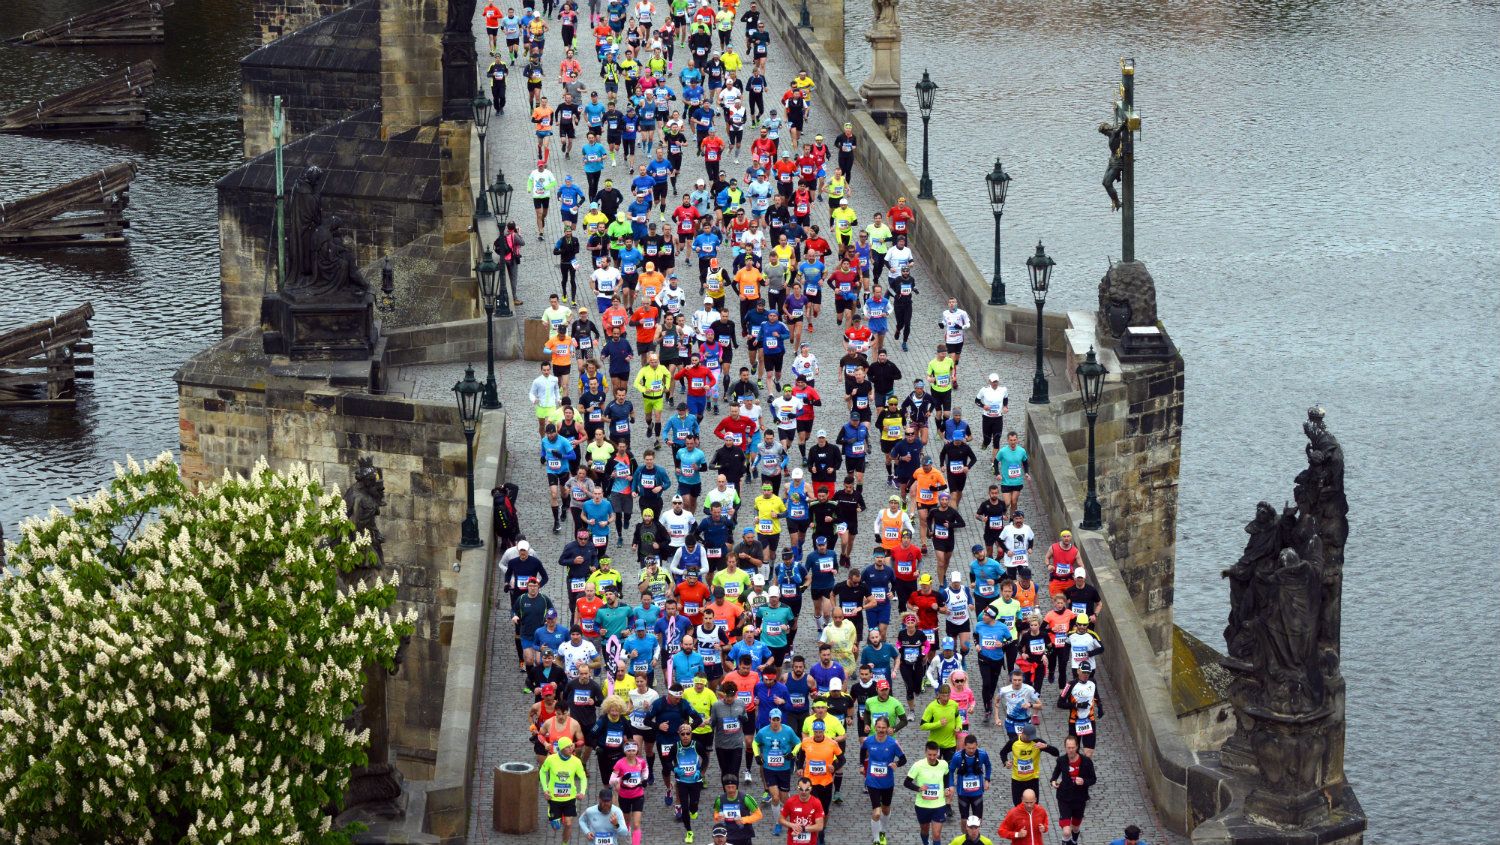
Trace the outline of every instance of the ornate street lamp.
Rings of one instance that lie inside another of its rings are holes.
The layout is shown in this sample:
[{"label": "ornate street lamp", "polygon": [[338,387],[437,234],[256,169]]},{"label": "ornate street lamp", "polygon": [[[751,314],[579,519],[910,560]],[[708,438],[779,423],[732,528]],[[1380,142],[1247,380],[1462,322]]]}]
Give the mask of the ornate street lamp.
[{"label": "ornate street lamp", "polygon": [[1008,190],[1012,177],[1004,171],[998,156],[993,171],[985,177],[988,187],[990,202],[995,223],[994,244],[994,264],[989,305],[1006,305],[1005,289],[1002,277],[1001,244],[1001,223]]},{"label": "ornate street lamp", "polygon": [[1033,404],[1049,404],[1049,394],[1047,381],[1043,369],[1043,350],[1044,338],[1043,311],[1055,262],[1045,253],[1042,243],[1039,241],[1034,255],[1027,259],[1026,263],[1029,271],[1031,289],[1037,310],[1036,332],[1035,369],[1032,394],[1029,401]]},{"label": "ornate street lamp", "polygon": [[1080,386],[1084,408],[1088,422],[1087,491],[1080,528],[1088,530],[1099,530],[1102,526],[1101,506],[1096,494],[1095,427],[1106,369],[1098,363],[1095,351],[1091,345],[1084,362],[1077,366],[1075,370]]},{"label": "ornate street lamp", "polygon": [[916,85],[920,113],[923,123],[923,148],[922,171],[919,186],[918,199],[934,199],[929,171],[929,149],[928,132],[935,96],[938,86],[930,77],[928,71],[924,69],[922,78]]},{"label": "ornate street lamp", "polygon": [[487,146],[486,139],[489,120],[493,104],[487,97],[477,96],[472,100],[473,119],[480,142],[481,152],[480,192],[475,200],[475,217],[488,219],[491,215],[483,187],[487,181]]},{"label": "ornate street lamp", "polygon": [[[494,205],[497,225],[501,238],[505,236],[505,229],[508,217],[513,189],[504,179],[503,170],[497,170],[496,182],[490,187],[495,199]],[[509,290],[503,278],[496,288],[495,311],[496,315],[502,318],[509,318],[514,316],[510,303]]]},{"label": "ornate street lamp", "polygon": [[467,447],[467,512],[462,524],[460,548],[467,549],[479,548],[483,545],[479,535],[477,516],[474,501],[474,439],[479,413],[479,398],[482,388],[476,377],[471,364],[466,369],[465,377],[455,384],[453,390],[456,397]]},{"label": "ornate street lamp", "polygon": [[496,285],[499,269],[491,250],[487,246],[483,252],[483,260],[475,264],[475,272],[478,279],[481,302],[486,315],[487,333],[487,377],[483,391],[482,408],[489,410],[500,409],[501,403],[498,397],[494,366],[493,329],[493,317],[495,309]]}]

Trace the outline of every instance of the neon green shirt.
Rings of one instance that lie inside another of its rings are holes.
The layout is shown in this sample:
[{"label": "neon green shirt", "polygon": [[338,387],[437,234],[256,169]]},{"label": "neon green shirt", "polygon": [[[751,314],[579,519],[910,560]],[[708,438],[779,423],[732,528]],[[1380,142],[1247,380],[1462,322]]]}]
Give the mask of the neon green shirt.
[{"label": "neon green shirt", "polygon": [[927,373],[929,384],[929,389],[936,393],[945,393],[953,390],[953,371],[956,364],[952,358],[946,358],[941,360],[935,359],[929,362]]},{"label": "neon green shirt", "polygon": [[929,764],[925,757],[909,767],[907,775],[919,786],[915,804],[919,808],[933,808],[942,806],[947,802],[944,793],[944,780],[949,771],[948,763],[940,758],[936,764]]},{"label": "neon green shirt", "polygon": [[539,783],[550,801],[560,802],[574,799],[587,793],[588,778],[585,767],[576,755],[563,759],[561,755],[554,753],[546,758],[541,767],[539,774]]},{"label": "neon green shirt", "polygon": [[[952,749],[956,744],[956,732],[961,726],[958,704],[950,699],[945,706],[935,700],[927,705],[922,714],[921,729],[928,732],[929,739],[945,749]],[[943,718],[947,719],[947,724],[940,724]]]}]

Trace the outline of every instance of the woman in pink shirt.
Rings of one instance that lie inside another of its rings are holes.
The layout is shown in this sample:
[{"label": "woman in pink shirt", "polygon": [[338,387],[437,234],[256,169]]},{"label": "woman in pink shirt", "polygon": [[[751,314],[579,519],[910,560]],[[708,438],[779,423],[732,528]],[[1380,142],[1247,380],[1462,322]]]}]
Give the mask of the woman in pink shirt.
[{"label": "woman in pink shirt", "polygon": [[632,845],[641,845],[641,817],[644,805],[645,785],[650,773],[649,763],[639,755],[639,745],[629,740],[624,746],[624,757],[615,763],[610,782],[616,792],[620,808],[625,815],[632,837]]}]

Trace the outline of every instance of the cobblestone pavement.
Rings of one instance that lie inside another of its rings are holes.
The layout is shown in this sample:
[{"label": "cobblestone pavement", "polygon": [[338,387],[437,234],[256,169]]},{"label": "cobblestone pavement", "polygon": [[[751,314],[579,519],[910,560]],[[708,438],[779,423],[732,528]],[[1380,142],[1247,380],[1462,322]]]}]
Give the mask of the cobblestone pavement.
[{"label": "cobblestone pavement", "polygon": [[[493,769],[503,761],[534,761],[524,718],[532,699],[522,691],[514,656],[512,627],[506,613],[492,615],[469,841],[535,843],[559,841],[543,820],[536,834],[504,837],[492,830]],[[530,239],[521,270],[519,314],[535,316],[545,307],[547,294],[557,290],[558,272],[549,248],[561,231],[555,210],[549,219],[545,244],[535,241],[534,223],[523,195],[525,177],[534,165],[531,128],[521,103],[524,95],[518,72],[512,76],[507,113],[493,119],[489,135],[491,165],[504,168],[508,181],[517,186],[512,216]],[[1138,824],[1152,843],[1183,841],[1165,832],[1145,793],[1135,747],[1115,713],[1101,723],[1098,756],[1099,785],[1094,788],[1083,838],[1086,843],[1114,839],[1126,823]],[[532,544],[544,561],[556,561],[567,535],[549,532],[544,478],[536,456],[536,435],[526,395],[537,366],[533,361],[496,362],[502,400],[516,418],[509,435],[509,478],[522,488],[520,510]],[[1007,424],[1020,430],[1032,367],[1029,356],[985,350],[975,341],[965,347],[957,398],[972,411],[972,398],[985,374],[997,371],[1013,397]],[[921,293],[910,352],[889,350],[906,377],[897,387],[904,393],[915,374],[923,372],[939,337],[940,292],[924,285],[919,254],[916,273]],[[868,808],[855,761],[845,786],[846,804],[832,809],[834,845],[869,841]],[[681,842],[682,828],[661,802],[662,788],[655,784],[648,793],[644,824],[646,844]],[[829,377],[842,353],[830,306],[816,333],[808,336],[823,366],[825,387],[839,382]],[[459,370],[451,366],[408,368],[399,377],[417,381],[417,392],[445,398]],[[918,841],[911,796],[899,789],[893,816],[885,825],[893,843]],[[987,484],[987,473],[975,473],[962,508],[971,525],[960,534],[955,561],[980,534],[972,513]],[[766,76],[776,99],[796,72],[777,51],[775,32]],[[992,834],[1008,802],[1007,777],[997,772],[987,809],[986,832]],[[1021,499],[1041,549],[1056,538],[1028,490]],[[851,202],[864,218],[891,202],[870,196],[856,170],[851,187]],[[1041,736],[1060,744],[1065,731],[1053,688]],[[835,430],[848,418],[835,395],[818,411],[817,426]],[[548,44],[546,94],[556,103],[561,93],[554,77],[562,53],[554,39]],[[865,533],[888,490],[873,470],[865,494],[872,507],[862,524]],[[978,727],[981,744],[995,756],[1006,737],[999,727]],[[815,106],[808,131],[832,138],[836,131],[821,108]],[[590,88],[598,85],[598,66],[590,48],[578,52]],[[926,737],[911,726],[898,737],[913,760]],[[680,184],[687,185],[705,173],[701,159],[687,155]],[[553,169],[559,180],[566,172],[583,181],[576,150],[572,161],[554,159]],[[795,650],[806,651],[818,632],[809,624],[802,626]],[[710,814],[704,814],[695,826],[700,842],[709,842]],[[547,590],[562,607],[562,579],[554,577]],[[639,571],[631,559],[616,562],[631,580]],[[760,842],[773,842],[769,820],[758,826]],[[621,184],[629,180],[624,166],[605,170]],[[702,448],[710,455],[721,444],[709,433]],[[682,279],[690,294],[699,291],[690,272]],[[950,822],[943,842],[962,831]],[[590,766],[590,789],[598,787],[597,770]],[[1043,804],[1055,816],[1055,801],[1048,795]],[[1104,702],[1110,703],[1109,679],[1104,678]],[[918,710],[931,700],[930,694],[918,698]],[[487,49],[480,35],[481,64]],[[980,467],[988,466],[989,453],[983,453]],[[708,786],[705,799],[718,793]]]}]

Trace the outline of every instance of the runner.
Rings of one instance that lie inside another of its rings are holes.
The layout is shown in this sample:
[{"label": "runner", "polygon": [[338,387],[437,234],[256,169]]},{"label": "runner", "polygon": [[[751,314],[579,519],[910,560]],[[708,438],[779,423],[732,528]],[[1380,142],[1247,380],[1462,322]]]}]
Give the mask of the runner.
[{"label": "runner", "polygon": [[904,781],[905,788],[917,793],[915,800],[916,813],[922,845],[941,841],[942,828],[948,817],[947,803],[954,795],[951,776],[943,747],[937,742],[929,740],[926,745],[924,758],[911,765]]}]

